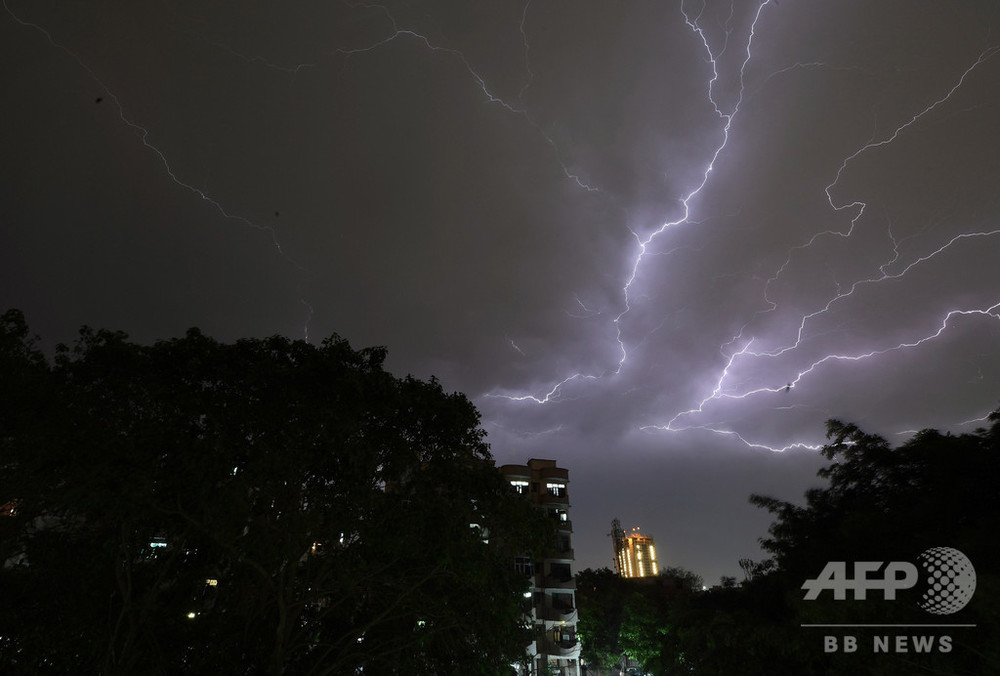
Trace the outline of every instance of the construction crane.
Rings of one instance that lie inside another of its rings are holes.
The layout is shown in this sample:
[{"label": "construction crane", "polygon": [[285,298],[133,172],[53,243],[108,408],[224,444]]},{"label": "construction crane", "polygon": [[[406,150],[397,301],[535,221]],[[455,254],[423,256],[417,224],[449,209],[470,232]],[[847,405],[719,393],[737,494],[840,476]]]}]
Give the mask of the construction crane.
[{"label": "construction crane", "polygon": [[612,531],[610,535],[613,541],[615,569],[619,576],[624,576],[621,566],[619,553],[625,548],[625,534],[621,526],[619,519],[617,517],[612,520]]}]

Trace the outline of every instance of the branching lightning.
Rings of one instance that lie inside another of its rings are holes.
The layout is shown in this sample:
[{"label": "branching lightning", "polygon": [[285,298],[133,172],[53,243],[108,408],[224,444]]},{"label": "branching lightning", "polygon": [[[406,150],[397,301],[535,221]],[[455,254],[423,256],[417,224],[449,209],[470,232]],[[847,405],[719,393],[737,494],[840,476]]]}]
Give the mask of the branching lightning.
[{"label": "branching lightning", "polygon": [[249,56],[238,51],[228,44],[214,40],[204,36],[199,36],[208,43],[225,51],[248,64],[260,64],[269,69],[292,75],[294,79],[302,70],[319,68],[319,63],[307,62],[299,63],[293,66],[285,66],[275,63],[264,57],[260,56]]},{"label": "branching lightning", "polygon": [[721,140],[715,147],[701,172],[701,179],[680,201],[681,213],[679,218],[665,222],[644,238],[633,231],[637,244],[637,252],[633,257],[630,271],[622,290],[624,307],[614,320],[619,357],[615,366],[599,374],[575,373],[558,382],[542,396],[501,394],[492,393],[485,396],[504,398],[513,401],[531,401],[542,405],[558,399],[564,386],[579,380],[600,380],[606,376],[620,374],[629,356],[629,351],[622,333],[622,320],[632,310],[631,301],[632,287],[639,275],[640,268],[650,251],[652,242],[670,229],[690,222],[690,204],[704,189],[714,169],[715,163],[726,147],[729,140],[730,129],[743,101],[745,71],[752,57],[752,47],[761,13],[771,0],[765,0],[757,6],[750,28],[745,50],[745,56],[741,64],[739,74],[739,93],[735,102],[727,113],[715,98],[715,87],[719,77],[718,58],[727,47],[732,28],[727,20],[726,43],[718,55],[713,52],[705,32],[699,23],[699,16],[690,17],[682,2],[681,9],[686,24],[702,45],[711,70],[711,76],[707,84],[707,97],[721,123]]},{"label": "branching lightning", "polygon": [[[641,428],[675,432],[694,428],[727,434],[732,432],[705,425],[683,426],[683,419],[703,413],[709,402],[724,399],[743,400],[754,396],[789,391],[827,362],[836,361],[855,362],[874,358],[893,352],[918,347],[943,335],[953,318],[963,316],[978,316],[990,319],[1000,319],[1000,300],[985,307],[954,309],[946,313],[935,331],[909,341],[868,351],[849,354],[827,354],[796,373],[786,385],[777,387],[760,387],[744,391],[727,391],[725,383],[735,362],[742,358],[774,358],[797,349],[803,344],[807,322],[827,312],[838,302],[853,295],[860,287],[901,278],[914,268],[934,258],[964,240],[1000,235],[1000,228],[988,231],[963,233],[953,237],[940,247],[914,260],[895,273],[887,271],[899,258],[898,242],[888,233],[893,243],[893,257],[879,266],[879,275],[853,282],[847,291],[839,291],[818,309],[802,316],[793,343],[779,348],[757,352],[750,349],[755,340],[746,341],[744,347],[730,356],[712,392],[694,408],[677,413],[666,424],[648,425]],[[777,304],[768,297],[767,290],[779,278],[790,262],[794,251],[810,248],[820,237],[831,235],[850,237],[868,205],[860,200],[836,205],[832,193],[851,162],[867,151],[887,146],[922,118],[949,101],[975,69],[994,56],[1000,48],[992,47],[982,51],[974,63],[967,68],[947,92],[880,140],[871,140],[843,160],[833,180],[824,190],[830,206],[835,212],[855,209],[846,232],[825,231],[812,236],[807,242],[794,248],[786,260],[766,283],[764,297],[769,309],[755,313],[755,317],[777,309]],[[739,340],[748,324],[725,345],[730,345]],[[751,443],[737,435],[748,446],[767,446]],[[797,444],[804,447],[812,447],[816,445]],[[771,450],[784,450],[794,445]]]},{"label": "branching lightning", "polygon": [[5,11],[19,24],[40,32],[52,46],[62,51],[74,60],[113,102],[122,123],[134,133],[144,147],[155,154],[169,178],[177,185],[200,198],[226,219],[236,221],[254,229],[268,233],[275,248],[286,260],[300,270],[305,271],[303,267],[291,259],[283,250],[273,227],[259,224],[246,217],[228,211],[219,200],[210,195],[203,189],[184,181],[176,174],[163,150],[149,140],[150,133],[148,129],[127,116],[124,106],[116,93],[109,88],[91,67],[69,48],[55,40],[51,33],[40,25],[22,19],[11,10],[6,0],[2,0]]},{"label": "branching lightning", "polygon": [[[898,335],[878,341],[870,340],[856,350],[828,347],[847,323],[830,328],[852,305],[907,279],[927,279],[929,267],[981,245],[995,246],[1000,237],[1000,226],[975,224],[930,240],[919,233],[920,250],[908,242],[917,238],[885,215],[886,230],[871,229],[872,198],[848,196],[846,186],[868,158],[877,159],[897,149],[946,110],[955,114],[959,92],[973,83],[1000,52],[1000,46],[988,46],[951,74],[950,79],[898,120],[875,127],[829,160],[821,179],[811,186],[820,210],[837,224],[812,227],[780,245],[780,256],[759,263],[746,290],[752,306],[705,341],[714,363],[697,390],[640,429],[650,432],[708,432],[756,449],[817,448],[821,445],[803,440],[778,448],[763,442],[717,411],[736,402],[773,403],[771,411],[810,408],[796,400],[821,373],[924,347],[961,325],[1000,321],[1000,297],[962,301],[928,310],[917,327],[900,327]],[[758,43],[767,41],[766,23],[777,0],[757,0],[737,13],[737,2],[718,12],[715,25],[709,24],[706,1],[681,0],[674,24],[688,35],[690,52],[703,60],[695,99],[711,126],[706,147],[692,161],[690,182],[675,192],[674,208],[653,229],[636,227],[624,253],[623,271],[614,273],[613,302],[603,305],[599,295],[575,295],[560,314],[603,329],[599,366],[565,368],[526,391],[492,391],[485,398],[545,406],[580,398],[582,389],[631,376],[642,368],[640,348],[668,334],[672,316],[642,316],[656,298],[645,282],[685,253],[705,249],[679,240],[713,218],[699,216],[736,147],[746,119],[753,120],[753,99],[785,74],[811,75],[820,70],[871,72],[859,66],[803,58],[768,73],[750,67],[767,56]],[[362,18],[373,33],[330,48],[323,56],[346,69],[356,67],[369,55],[386,48],[420,54],[463,86],[470,99],[494,116],[524,128],[548,159],[552,177],[583,190],[573,193],[590,200],[588,193],[609,194],[591,183],[571,159],[572,155],[533,104],[544,84],[541,43],[532,44],[533,0],[522,0],[518,20],[506,26],[515,48],[513,83],[505,94],[477,55],[409,25],[402,11],[372,2],[341,0],[352,18]],[[5,0],[0,1],[12,20],[69,58],[98,86],[103,99],[114,107],[121,125],[133,134],[185,200],[194,194],[225,220],[265,233],[278,254],[299,272],[310,272],[285,253],[275,227],[244,217],[176,167],[182,166],[145,121],[137,120],[128,103],[80,55],[43,26],[19,17]],[[820,296],[792,310],[782,296],[801,266],[829,248],[853,246],[865,236],[877,238],[880,254],[872,253],[846,276],[823,261],[817,266],[830,272]],[[304,69],[317,68],[319,63],[283,65],[204,38],[237,59],[295,77]],[[521,368],[530,363],[538,346],[501,333],[492,337]],[[307,316],[302,330],[307,341],[315,309],[304,299],[299,300]],[[726,269],[723,276],[742,281],[742,272]],[[684,297],[677,305],[686,310],[695,304]],[[558,433],[560,425],[535,434]]]},{"label": "branching lightning", "polygon": [[[830,182],[822,190],[833,214],[850,214],[844,229],[820,231],[789,250],[786,260],[763,283],[764,308],[756,311],[740,330],[719,347],[725,361],[710,393],[691,408],[677,412],[664,423],[642,426],[642,430],[672,432],[699,430],[733,438],[748,447],[778,451],[794,448],[819,449],[820,443],[795,442],[779,448],[746,437],[722,423],[697,423],[712,402],[724,400],[732,401],[789,392],[826,365],[839,362],[859,362],[910,349],[916,349],[942,336],[961,317],[976,317],[988,320],[1000,320],[1000,298],[979,306],[953,308],[942,315],[935,329],[898,343],[858,351],[826,354],[782,379],[783,385],[744,388],[730,383],[736,368],[751,361],[772,360],[803,347],[807,325],[864,288],[901,278],[959,245],[1000,235],[1000,228],[954,235],[943,244],[908,261],[901,262],[899,244],[889,227],[888,238],[892,245],[892,255],[878,266],[878,273],[837,286],[836,292],[813,310],[801,315],[793,340],[781,346],[755,350],[758,340],[748,333],[757,319],[778,309],[778,304],[768,293],[780,281],[796,254],[814,246],[824,237],[850,238],[864,215],[869,204],[859,200],[837,201],[834,194],[851,164],[862,155],[886,148],[932,113],[948,104],[976,70],[1000,52],[1000,47],[994,46],[983,49],[975,60],[962,71],[947,90],[882,137],[875,136],[844,157]],[[732,14],[726,22],[724,47],[714,53],[697,15],[688,14],[682,1],[681,9],[686,25],[698,39],[710,65],[711,75],[707,82],[707,97],[719,119],[721,139],[704,164],[700,182],[680,200],[680,215],[643,237],[635,233],[637,251],[622,289],[623,308],[614,320],[619,357],[615,366],[599,374],[576,373],[556,383],[541,395],[503,393],[488,395],[513,401],[546,404],[561,399],[562,390],[573,382],[597,380],[623,372],[630,354],[621,328],[632,309],[633,289],[644,265],[654,253],[650,245],[669,229],[692,224],[691,203],[709,182],[717,162],[726,149],[733,123],[744,100],[746,69],[751,60],[758,22],[768,1],[756,5],[739,69],[738,88],[733,105],[726,110],[720,105],[715,91],[719,76],[718,63],[732,36]],[[790,70],[828,68],[823,62],[798,63],[768,75],[753,91],[758,92],[774,77]],[[853,66],[837,70],[857,70]]]},{"label": "branching lightning", "polygon": [[[377,9],[389,21],[391,33],[387,36],[361,47],[347,48],[338,48],[336,52],[347,57],[371,52],[401,39],[410,38],[431,52],[442,53],[457,59],[482,92],[489,103],[498,105],[509,113],[521,117],[536,130],[551,148],[564,175],[579,187],[589,192],[600,192],[599,188],[588,184],[578,174],[571,172],[562,158],[562,152],[552,137],[528,113],[523,107],[509,103],[491,90],[485,79],[473,66],[461,50],[437,44],[425,35],[410,29],[401,28],[393,14],[384,5],[363,3],[356,5],[344,2],[351,8]],[[527,1],[523,9],[519,29],[523,44],[525,68],[527,75],[518,95],[519,103],[530,86],[534,76],[530,66],[529,54],[530,48],[525,27],[531,0]]]},{"label": "branching lightning", "polygon": [[[128,116],[120,98],[77,53],[55,39],[50,31],[38,24],[23,19],[12,11],[6,0],[2,0],[4,9],[13,20],[20,25],[34,30],[42,34],[50,45],[69,56],[98,86],[113,103],[120,120],[139,140],[143,147],[155,155],[166,174],[173,183],[207,203],[226,220],[237,222],[252,229],[264,232],[269,236],[273,247],[282,258],[300,272],[309,271],[287,254],[284,250],[273,227],[261,224],[227,209],[219,199],[209,194],[206,190],[184,180],[173,169],[165,151],[151,141],[149,129]],[[308,309],[308,315],[303,328],[304,339],[308,340],[308,328],[314,311],[306,300],[300,299],[300,303]]]},{"label": "branching lightning", "polygon": [[472,66],[461,50],[436,45],[426,36],[411,30],[399,28],[396,20],[385,6],[374,4],[348,5],[350,6],[377,9],[384,15],[391,25],[391,34],[366,46],[353,48],[337,48],[337,52],[349,57],[355,55],[374,51],[397,40],[405,38],[411,38],[422,44],[429,50],[433,52],[445,53],[457,59],[477,84],[490,103],[496,104],[514,114],[523,115],[524,111],[509,104],[491,91],[485,80]]}]

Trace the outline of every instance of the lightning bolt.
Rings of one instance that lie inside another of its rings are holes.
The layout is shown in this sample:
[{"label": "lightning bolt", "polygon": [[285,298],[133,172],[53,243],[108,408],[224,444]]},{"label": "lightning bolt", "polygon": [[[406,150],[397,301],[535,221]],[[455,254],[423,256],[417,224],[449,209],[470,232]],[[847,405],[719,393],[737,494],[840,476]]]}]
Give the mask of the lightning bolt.
[{"label": "lightning bolt", "polygon": [[631,310],[632,288],[639,275],[641,267],[647,256],[655,254],[650,249],[653,242],[667,231],[680,225],[690,223],[691,210],[690,203],[702,192],[714,170],[715,163],[727,146],[731,127],[743,102],[745,71],[752,57],[752,47],[761,13],[771,0],[765,0],[757,6],[751,23],[745,47],[745,54],[739,69],[739,89],[735,103],[726,112],[716,98],[715,87],[719,78],[718,59],[728,46],[729,39],[733,29],[731,25],[732,13],[727,21],[725,43],[720,53],[714,53],[704,30],[699,22],[700,14],[692,18],[686,10],[683,1],[680,9],[686,25],[700,42],[711,70],[711,77],[707,84],[707,98],[721,124],[720,131],[721,140],[714,148],[705,164],[699,181],[680,201],[680,216],[674,220],[665,222],[644,237],[633,231],[637,246],[637,251],[632,260],[629,273],[622,289],[623,308],[613,320],[619,357],[615,366],[598,374],[575,373],[559,381],[541,396],[527,394],[487,393],[487,398],[501,398],[513,401],[528,401],[543,404],[559,399],[563,387],[576,381],[589,381],[600,380],[607,376],[620,374],[630,354],[622,332],[622,321]]},{"label": "lightning bolt", "polygon": [[519,25],[519,29],[522,39],[525,69],[527,76],[525,81],[518,94],[518,100],[522,101],[525,94],[531,85],[534,79],[534,73],[531,68],[530,57],[530,46],[525,28],[529,11],[531,0],[527,0],[522,11],[521,21]]},{"label": "lightning bolt", "polygon": [[319,68],[319,63],[307,62],[300,63],[293,66],[284,66],[273,62],[261,56],[250,56],[238,51],[226,43],[214,40],[198,33],[192,33],[206,42],[227,52],[248,64],[259,64],[269,69],[290,74],[293,81],[300,71],[307,69]]},{"label": "lightning bolt", "polygon": [[[396,41],[409,38],[424,46],[428,51],[445,54],[457,60],[477,85],[489,103],[498,105],[509,113],[524,119],[544,140],[552,149],[555,158],[566,178],[588,192],[600,192],[599,188],[584,181],[580,176],[569,169],[562,157],[562,152],[555,140],[530,115],[524,108],[509,103],[490,89],[485,78],[476,70],[461,50],[437,44],[425,35],[410,29],[401,28],[393,14],[385,6],[377,4],[356,4],[344,3],[351,8],[377,9],[390,24],[390,35],[361,47],[347,48],[338,48],[336,51],[348,58],[357,55],[371,52]],[[529,56],[530,48],[525,27],[531,0],[529,0],[523,8],[519,29],[523,43],[525,68],[527,72],[527,78],[518,95],[518,102],[530,86],[534,76],[531,70]]]},{"label": "lightning bolt", "polygon": [[[683,405],[691,408],[664,416],[665,423],[642,426],[648,432],[676,432],[700,430],[733,439],[749,447],[779,450],[738,432],[726,421],[699,422],[711,414],[713,404],[763,398],[800,387],[827,366],[877,359],[891,353],[917,349],[941,337],[964,320],[1000,320],[1000,298],[979,304],[969,303],[934,316],[930,328],[913,329],[903,342],[886,343],[863,350],[808,354],[818,321],[867,290],[898,280],[955,250],[997,237],[1000,229],[984,229],[937,240],[917,255],[904,256],[891,222],[886,235],[892,251],[869,271],[836,281],[836,289],[805,309],[796,311],[795,321],[773,342],[764,341],[757,323],[780,308],[776,292],[799,255],[829,240],[849,240],[870,218],[869,202],[841,197],[842,183],[863,156],[883,152],[949,103],[973,75],[1000,51],[998,46],[986,48],[935,98],[883,135],[877,124],[870,137],[836,164],[830,182],[816,188],[843,227],[816,232],[786,250],[780,265],[754,279],[761,287],[758,308],[734,334],[727,328],[710,383]],[[652,262],[695,247],[670,245],[670,232],[700,225],[693,212],[729,145],[731,132],[745,102],[783,73],[823,69],[856,70],[860,68],[831,66],[821,62],[798,62],[770,73],[751,91],[746,85],[748,68],[753,58],[759,23],[772,0],[756,1],[746,23],[745,40],[735,40],[736,3],[732,3],[721,28],[724,35],[721,48],[702,25],[706,6],[695,12],[682,0],[679,11],[697,49],[703,54],[707,71],[704,96],[714,113],[711,146],[700,160],[693,185],[679,192],[676,213],[651,231],[633,232],[634,241],[625,254],[625,272],[615,286],[621,291],[611,310],[596,310],[576,296],[570,318],[591,320],[613,327],[614,343],[608,342],[607,368],[574,373],[530,393],[493,391],[485,397],[542,405],[571,399],[567,393],[623,373],[636,360],[632,357],[668,320],[638,336],[629,319],[640,313],[638,285]],[[440,43],[404,25],[384,5],[344,3],[354,11],[376,13],[383,36],[360,45],[332,48],[345,64],[395,43],[436,54],[454,63],[460,78],[468,77],[487,104],[530,125],[549,147],[565,178],[586,192],[601,191],[568,167],[567,153],[532,116],[525,100],[535,81],[529,32],[532,3],[525,1],[517,25],[522,47],[524,77],[515,98],[501,96],[463,51]],[[134,135],[175,186],[205,202],[225,220],[266,233],[276,252],[299,272],[308,272],[283,250],[276,229],[236,213],[201,186],[177,173],[148,127],[128,113],[125,104],[84,60],[40,25],[22,19],[2,0],[5,12],[22,27],[37,31],[55,48],[66,54],[97,84],[116,109],[121,124]],[[752,364],[770,364],[801,351],[809,355],[786,373],[784,385],[761,386],[741,373]],[[247,56],[222,43],[212,43],[244,61],[295,76],[303,69],[317,67],[313,62],[284,67],[261,57]],[[730,95],[720,94],[720,64],[727,51],[735,84]],[[314,313],[312,306],[302,299],[307,315],[302,332],[307,340]],[[511,349],[524,356],[524,352],[511,338],[503,336]],[[816,444],[798,442],[783,448],[819,448]]]},{"label": "lightning bolt", "polygon": [[585,314],[574,314],[567,311],[566,314],[572,318],[581,319],[587,319],[602,314],[600,310],[596,310],[588,307],[583,302],[577,295],[574,295],[574,299],[576,303]]},{"label": "lightning bolt", "polygon": [[457,59],[477,84],[489,102],[500,106],[509,112],[518,115],[524,115],[524,111],[509,104],[490,90],[485,80],[472,66],[461,50],[440,46],[433,43],[428,37],[412,30],[400,28],[396,20],[386,7],[382,5],[372,4],[353,5],[344,3],[353,8],[360,8],[377,9],[384,15],[391,25],[391,34],[364,47],[350,48],[337,48],[337,52],[348,57],[359,54],[371,52],[400,39],[411,38],[424,45],[429,51],[447,54]]},{"label": "lightning bolt", "polygon": [[[803,347],[808,325],[864,288],[896,280],[957,246],[1000,235],[1000,229],[962,233],[910,261],[901,261],[900,244],[889,227],[887,236],[893,251],[877,268],[877,273],[837,286],[836,292],[812,310],[801,315],[792,342],[765,350],[749,332],[756,321],[779,308],[769,293],[782,278],[796,254],[817,245],[824,237],[850,238],[869,207],[863,200],[838,201],[835,195],[843,177],[861,156],[884,149],[933,113],[949,103],[977,69],[997,55],[1000,47],[994,46],[983,50],[943,93],[882,136],[873,136],[842,159],[831,180],[822,190],[832,213],[848,215],[844,229],[820,231],[789,250],[784,262],[763,282],[762,297],[763,305],[739,331],[720,346],[724,362],[710,392],[689,409],[674,413],[665,423],[641,426],[644,431],[677,432],[698,430],[733,438],[747,447],[781,451],[793,448],[818,449],[822,444],[801,441],[778,447],[748,438],[724,423],[698,423],[695,419],[705,415],[710,404],[724,400],[743,400],[793,390],[825,365],[840,362],[862,362],[891,353],[918,348],[940,337],[962,317],[1000,320],[1000,301],[946,311],[934,329],[905,341],[862,351],[826,354],[791,373],[786,384],[778,387],[739,387],[730,383],[738,369],[750,361],[771,360]],[[573,383],[597,381],[623,372],[632,351],[663,326],[663,322],[630,348],[623,329],[636,297],[634,288],[651,256],[672,254],[682,247],[674,247],[662,252],[654,250],[653,243],[671,229],[696,224],[692,217],[692,202],[703,192],[729,142],[732,126],[746,97],[745,75],[752,56],[759,21],[769,1],[756,3],[740,63],[734,103],[723,107],[717,94],[720,58],[731,45],[733,12],[725,22],[723,48],[714,51],[700,21],[705,6],[696,14],[688,11],[683,1],[680,9],[687,27],[700,43],[711,73],[707,81],[707,97],[719,122],[720,140],[707,156],[698,183],[679,200],[679,215],[644,236],[633,232],[636,244],[622,289],[622,309],[613,319],[618,355],[615,365],[601,372],[570,374],[540,394],[491,391],[486,397],[538,404],[547,404],[566,399],[563,390]],[[794,70],[830,69],[837,70],[863,70],[856,67],[836,67],[820,62],[799,62],[769,74],[753,91],[758,92],[775,77]]]},{"label": "lightning bolt", "polygon": [[[120,98],[78,54],[65,45],[57,41],[49,30],[38,24],[21,18],[9,6],[7,0],[2,0],[4,10],[18,24],[42,34],[50,45],[69,56],[98,86],[112,102],[122,124],[136,136],[143,147],[155,156],[168,178],[176,185],[205,202],[225,220],[237,222],[249,228],[263,232],[269,236],[271,244],[281,258],[301,273],[310,273],[307,269],[295,260],[283,249],[276,231],[272,226],[258,223],[247,217],[233,212],[223,205],[221,200],[211,195],[204,189],[182,179],[173,169],[165,151],[151,141],[149,129],[127,115],[125,107]],[[308,309],[308,316],[302,330],[304,337],[308,341],[308,327],[313,315],[313,309],[306,300],[300,298],[300,302]]]},{"label": "lightning bolt", "polygon": [[[829,311],[837,303],[851,296],[861,287],[901,278],[914,268],[929,261],[962,242],[976,238],[988,238],[1000,234],[1000,229],[957,234],[940,247],[909,262],[898,272],[890,273],[889,268],[900,259],[898,243],[889,230],[889,237],[893,245],[893,256],[879,267],[879,275],[853,282],[846,292],[840,290],[818,309],[802,316],[793,342],[780,348],[757,352],[750,349],[755,341],[751,339],[739,350],[731,355],[717,380],[713,391],[694,408],[676,413],[666,424],[642,426],[642,430],[655,430],[675,432],[696,429],[734,436],[746,445],[780,451],[795,447],[812,448],[810,444],[794,444],[784,447],[771,447],[747,440],[733,431],[710,425],[683,425],[683,420],[703,413],[710,402],[726,399],[742,400],[759,395],[773,394],[793,388],[827,362],[836,361],[856,362],[875,358],[889,353],[918,347],[941,336],[955,317],[974,316],[1000,320],[1000,301],[978,308],[953,309],[947,312],[934,331],[905,342],[878,349],[852,354],[827,354],[800,371],[783,387],[760,387],[744,391],[726,391],[726,382],[737,360],[743,358],[759,359],[778,357],[802,347],[807,323]],[[864,153],[888,146],[907,130],[933,111],[947,103],[962,86],[973,71],[997,54],[1000,48],[991,47],[982,51],[974,62],[962,72],[956,83],[945,93],[880,139],[872,139],[844,158],[836,172],[834,180],[823,190],[834,213],[853,209],[848,228],[843,232],[829,230],[815,234],[807,242],[792,249],[787,259],[767,281],[763,295],[768,309],[755,313],[754,319],[777,309],[777,303],[770,299],[766,291],[778,280],[791,261],[794,252],[810,248],[823,236],[850,237],[868,205],[860,200],[836,204],[833,192],[850,164]],[[741,339],[749,323],[724,345],[723,350]]]},{"label": "lightning bolt", "polygon": [[761,357],[773,357],[790,348],[777,352],[754,352],[750,350],[753,340],[748,341],[742,349],[732,354],[717,381],[712,393],[701,401],[697,407],[678,413],[664,425],[647,425],[640,429],[656,429],[667,431],[680,431],[702,427],[689,427],[679,428],[675,425],[679,419],[704,412],[705,407],[710,401],[723,399],[742,400],[761,394],[775,394],[795,387],[807,376],[829,361],[846,361],[855,362],[873,358],[893,352],[920,346],[941,336],[946,331],[953,317],[970,316],[978,316],[1000,320],[1000,299],[991,305],[983,308],[973,308],[948,311],[941,320],[937,329],[930,333],[910,341],[883,348],[855,354],[828,354],[813,362],[806,368],[798,372],[787,385],[780,387],[761,387],[738,393],[724,392],[725,383],[735,362],[740,356]]},{"label": "lightning bolt", "polygon": [[150,133],[148,129],[126,115],[124,106],[117,94],[108,87],[91,67],[73,51],[64,45],[56,41],[51,33],[40,25],[22,19],[11,10],[6,0],[2,0],[4,9],[13,20],[23,26],[40,32],[52,46],[62,51],[74,60],[113,102],[121,122],[136,135],[142,145],[156,156],[168,177],[177,185],[206,202],[226,220],[236,221],[254,229],[268,233],[275,249],[290,263],[302,272],[307,270],[290,258],[283,250],[273,227],[259,224],[246,217],[228,211],[219,200],[209,194],[204,190],[179,178],[173,169],[164,151],[150,141]]}]

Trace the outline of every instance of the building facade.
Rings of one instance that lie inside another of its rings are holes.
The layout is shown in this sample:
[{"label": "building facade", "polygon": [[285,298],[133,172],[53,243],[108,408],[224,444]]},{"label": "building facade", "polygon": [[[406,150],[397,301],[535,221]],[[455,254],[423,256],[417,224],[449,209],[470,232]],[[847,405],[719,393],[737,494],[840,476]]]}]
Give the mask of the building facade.
[{"label": "building facade", "polygon": [[562,676],[580,676],[580,648],[576,633],[577,613],[575,594],[576,587],[573,568],[572,523],[569,517],[568,470],[557,467],[554,460],[532,459],[525,465],[502,465],[500,471],[515,491],[523,495],[539,509],[544,510],[556,523],[556,536],[552,547],[541,560],[519,559],[514,564],[532,580],[530,616],[535,630],[535,639],[528,649],[528,667],[523,673],[534,675],[544,672],[546,664],[550,672]]},{"label": "building facade", "polygon": [[615,563],[618,574],[625,578],[635,578],[652,577],[659,575],[659,569],[654,540],[651,536],[642,535],[635,527],[629,535],[623,531],[617,518],[612,521],[612,537],[615,554]]}]

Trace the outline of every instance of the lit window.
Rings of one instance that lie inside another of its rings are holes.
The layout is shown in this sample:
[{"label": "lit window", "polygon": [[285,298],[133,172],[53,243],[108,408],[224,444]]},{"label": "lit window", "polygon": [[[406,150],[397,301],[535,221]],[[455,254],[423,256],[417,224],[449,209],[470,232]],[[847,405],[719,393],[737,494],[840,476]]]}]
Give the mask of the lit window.
[{"label": "lit window", "polygon": [[565,496],[565,484],[559,483],[547,483],[546,486],[547,494],[552,496],[561,497]]},{"label": "lit window", "polygon": [[521,480],[511,480],[510,483],[516,493],[521,494],[525,494],[528,492],[529,482]]}]

